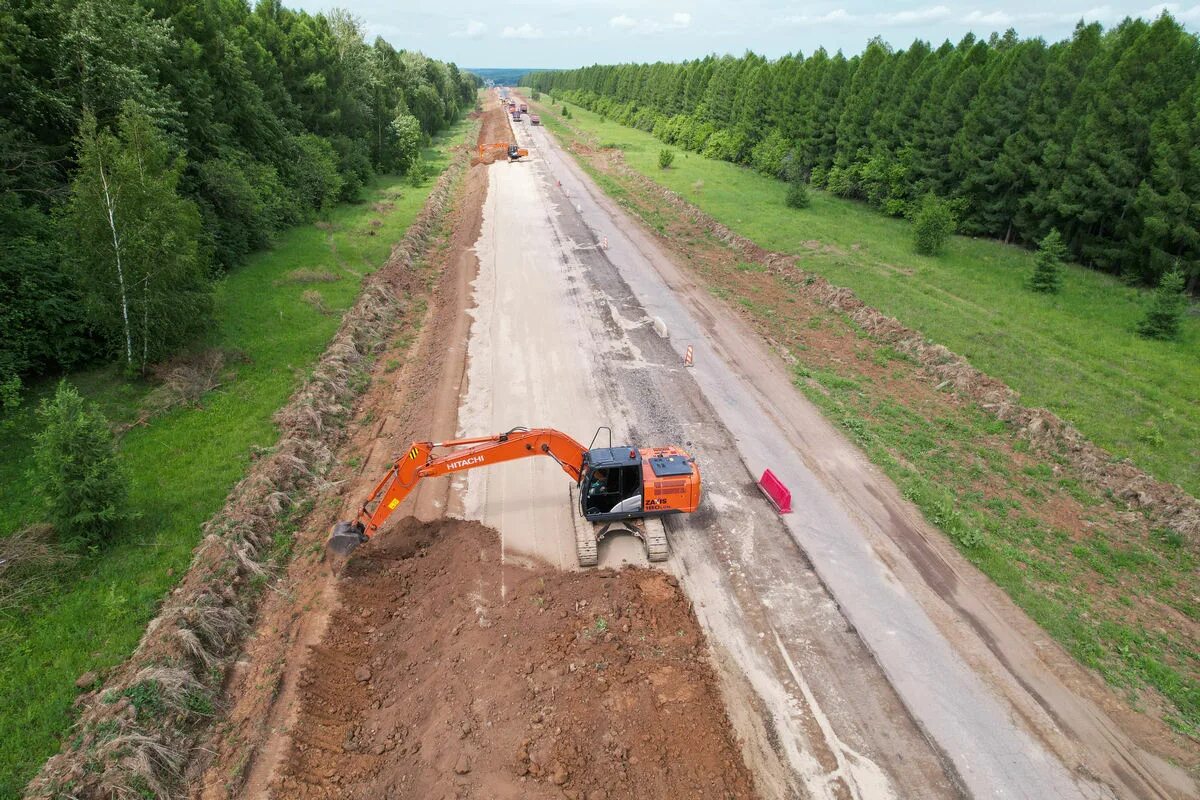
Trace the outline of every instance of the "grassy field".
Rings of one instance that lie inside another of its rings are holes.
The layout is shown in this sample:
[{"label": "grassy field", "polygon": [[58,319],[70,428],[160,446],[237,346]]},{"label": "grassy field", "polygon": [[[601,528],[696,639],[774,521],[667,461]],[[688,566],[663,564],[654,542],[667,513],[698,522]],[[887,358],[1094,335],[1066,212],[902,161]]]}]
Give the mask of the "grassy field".
[{"label": "grassy field", "polygon": [[[909,223],[882,215],[864,205],[814,190],[809,209],[793,210],[784,205],[785,184],[734,165],[678,150],[671,169],[659,170],[656,159],[664,145],[647,133],[625,127],[571,104],[571,125],[593,136],[600,145],[621,148],[630,167],[677,192],[726,225],[771,250],[803,254],[805,267],[855,291],[863,300],[966,357],[975,366],[1021,392],[1025,405],[1049,407],[1117,457],[1127,457],[1152,474],[1200,495],[1200,316],[1191,314],[1180,342],[1146,341],[1132,332],[1148,300],[1147,291],[1125,286],[1111,276],[1074,266],[1065,271],[1063,292],[1055,297],[1040,296],[1023,288],[1033,268],[1032,252],[993,241],[954,237],[943,256],[932,258],[913,253]],[[813,240],[834,246],[830,252],[815,252],[804,245]],[[544,115],[548,126],[563,130],[556,116]]]},{"label": "grassy field", "polygon": [[[1120,689],[1131,708],[1151,712],[1188,737],[1200,736],[1200,654],[1194,645],[1200,610],[1195,591],[1197,559],[1181,535],[1152,527],[1145,519],[1089,491],[1062,454],[1038,454],[994,416],[928,384],[915,361],[871,337],[845,315],[802,300],[804,279],[795,273],[769,274],[760,264],[738,261],[717,241],[666,208],[652,191],[607,169],[600,143],[623,147],[642,173],[664,182],[677,180],[672,169],[665,178],[656,166],[660,143],[574,109],[570,121],[543,112],[542,121],[564,140],[588,139],[579,162],[608,195],[670,240],[688,245],[691,267],[710,292],[742,310],[754,326],[795,356],[795,385],[877,463],[903,492],[964,554],[1080,662]],[[794,249],[802,266],[859,289],[856,278],[882,297],[889,280],[915,295],[873,300],[906,322],[904,308],[934,316],[932,297],[946,310],[939,322],[971,328],[975,349],[958,344],[978,363],[980,351],[1030,380],[1052,380],[1049,365],[1012,362],[997,315],[967,309],[993,302],[1006,309],[1033,307],[1013,324],[1022,331],[1021,353],[1035,352],[1040,342],[1061,341],[1033,325],[1031,314],[1049,327],[1060,312],[1068,318],[1069,334],[1084,342],[1089,323],[1097,335],[1150,351],[1161,345],[1126,341],[1084,313],[1099,315],[1116,302],[1099,294],[1106,285],[1118,290],[1120,303],[1137,304],[1137,293],[1075,268],[1067,283],[1081,309],[1048,308],[1013,279],[1009,286],[980,268],[974,277],[964,274],[973,252],[1010,272],[1028,271],[1029,255],[989,242],[955,241],[946,264],[908,254],[905,224],[877,217],[869,210],[815,193],[813,209],[795,213],[783,207],[781,187],[730,165],[677,154],[679,170],[691,169],[691,183],[674,187],[735,228],[751,207],[755,214],[799,226],[812,214],[821,233],[804,230],[823,247],[806,247],[804,238],[770,231],[772,248]],[[1102,408],[1105,395],[1091,395],[1091,413],[1119,428],[1121,412]],[[732,196],[741,190],[765,192],[763,203],[734,206]],[[1183,360],[1195,346],[1197,330],[1193,321],[1185,344],[1165,346]],[[943,274],[955,278],[955,301],[941,293]],[[717,181],[724,181],[717,202],[700,200]],[[1093,368],[1079,358],[1069,361],[1072,370]],[[1172,435],[1173,425],[1154,429],[1163,439]],[[1175,365],[1195,380],[1194,365]],[[886,262],[877,256],[892,236]]]},{"label": "grassy field", "polygon": [[[278,434],[271,420],[318,357],[357,295],[363,277],[381,266],[423,204],[435,180],[415,188],[397,177],[378,178],[364,193],[365,202],[337,207],[318,224],[303,225],[282,234],[273,249],[257,254],[223,280],[216,293],[217,325],[206,346],[241,352],[230,380],[203,399],[203,408],[177,409],[129,431],[121,443],[121,457],[133,476],[131,503],[138,515],[111,549],[77,564],[27,607],[0,618],[0,798],[16,797],[41,762],[55,750],[70,721],[75,679],[86,671],[111,667],[128,656],[164,595],[186,571],[203,522],[217,510],[250,461],[252,448],[272,446]],[[0,435],[0,531],[5,535],[39,518],[41,511],[28,471],[34,406],[55,384],[34,385],[16,429]],[[100,369],[67,376],[115,422],[134,420],[152,386],[122,380],[113,369]],[[439,137],[424,155],[438,174],[448,162],[449,147],[460,140],[468,125],[464,122]],[[290,274],[297,269],[323,270],[337,279],[315,283],[296,282]],[[319,292],[323,310],[316,305],[309,291]]]}]

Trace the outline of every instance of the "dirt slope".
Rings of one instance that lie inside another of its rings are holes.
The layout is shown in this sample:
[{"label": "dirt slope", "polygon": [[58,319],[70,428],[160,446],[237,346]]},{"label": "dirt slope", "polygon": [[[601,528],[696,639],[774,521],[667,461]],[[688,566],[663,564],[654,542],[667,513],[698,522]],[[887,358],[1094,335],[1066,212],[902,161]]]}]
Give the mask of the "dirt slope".
[{"label": "dirt slope", "polygon": [[690,604],[665,573],[638,569],[565,573],[550,569],[506,569],[507,592],[501,597],[498,539],[478,523],[450,520],[426,524],[410,518],[354,558],[342,578],[340,607],[301,680],[301,714],[274,796],[308,798],[542,798],[740,798],[753,796],[752,783],[730,734]]}]

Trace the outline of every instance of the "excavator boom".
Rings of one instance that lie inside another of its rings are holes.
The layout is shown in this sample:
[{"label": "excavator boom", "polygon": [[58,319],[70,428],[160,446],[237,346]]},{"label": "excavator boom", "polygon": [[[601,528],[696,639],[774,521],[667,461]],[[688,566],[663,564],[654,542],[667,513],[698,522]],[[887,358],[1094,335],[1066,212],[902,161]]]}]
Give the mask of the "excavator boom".
[{"label": "excavator boom", "polygon": [[[588,450],[568,435],[553,429],[535,429],[515,428],[509,432],[486,437],[468,438],[436,443],[414,441],[372,490],[354,521],[337,523],[329,542],[329,549],[344,556],[374,534],[422,479],[443,476],[476,468],[533,456],[547,456],[553,459],[574,482],[579,483]],[[432,450],[451,448],[449,453],[434,458]]]}]

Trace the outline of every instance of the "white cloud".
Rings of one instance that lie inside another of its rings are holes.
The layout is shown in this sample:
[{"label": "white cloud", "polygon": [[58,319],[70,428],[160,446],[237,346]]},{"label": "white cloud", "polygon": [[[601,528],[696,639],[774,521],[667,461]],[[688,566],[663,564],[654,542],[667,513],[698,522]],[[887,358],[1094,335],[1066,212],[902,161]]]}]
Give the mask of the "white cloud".
[{"label": "white cloud", "polygon": [[479,39],[487,32],[487,25],[481,21],[475,20],[468,20],[464,28],[451,33],[451,37],[458,38]]},{"label": "white cloud", "polygon": [[876,14],[875,19],[878,23],[886,25],[908,25],[945,19],[951,15],[951,11],[946,5],[939,5],[930,7],[887,13]]},{"label": "white cloud", "polygon": [[849,13],[844,9],[839,8],[820,15],[793,15],[785,18],[783,22],[799,25],[816,25],[850,23],[856,21],[858,17]]},{"label": "white cloud", "polygon": [[795,15],[785,18],[784,22],[799,25],[862,25],[878,27],[912,25],[942,20],[951,16],[951,10],[945,5],[932,6],[895,12],[885,12],[870,14],[853,14],[841,7],[819,15]]},{"label": "white cloud", "polygon": [[501,38],[514,39],[538,39],[543,38],[544,34],[543,30],[532,25],[527,22],[515,27],[511,26],[506,26],[501,33]]},{"label": "white cloud", "polygon": [[1151,7],[1141,12],[1140,16],[1146,19],[1154,19],[1161,15],[1164,11],[1168,12],[1178,21],[1200,21],[1200,5],[1195,5],[1190,8],[1185,9],[1179,3],[1163,3]]},{"label": "white cloud", "polygon": [[1015,20],[1013,16],[1007,12],[996,10],[998,11],[985,12],[976,10],[969,13],[962,18],[962,21],[969,24],[978,24],[998,26],[1007,26],[1012,24]]},{"label": "white cloud", "polygon": [[675,12],[669,21],[661,21],[649,18],[637,19],[624,14],[613,17],[609,20],[610,27],[619,30],[641,35],[650,35],[686,29],[691,25],[692,15],[686,12]]}]

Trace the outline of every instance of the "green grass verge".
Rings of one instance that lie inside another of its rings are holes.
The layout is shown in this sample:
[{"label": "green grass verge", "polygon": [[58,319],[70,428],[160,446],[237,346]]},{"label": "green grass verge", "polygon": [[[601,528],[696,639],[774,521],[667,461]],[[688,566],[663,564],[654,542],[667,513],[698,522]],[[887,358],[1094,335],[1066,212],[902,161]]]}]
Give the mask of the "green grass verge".
[{"label": "green grass verge", "polygon": [[[1052,464],[1004,454],[1005,425],[975,405],[938,409],[936,413],[898,401],[881,383],[842,363],[827,369],[796,368],[796,386],[876,462],[928,519],[944,531],[966,557],[1008,593],[1021,608],[1083,664],[1098,671],[1107,682],[1123,690],[1134,708],[1147,707],[1139,692],[1145,687],[1155,688],[1170,705],[1162,716],[1173,728],[1194,738],[1200,731],[1200,659],[1186,625],[1172,624],[1170,608],[1193,623],[1200,618],[1200,608],[1188,586],[1200,564],[1179,537],[1162,532],[1145,538],[1136,523],[1124,525],[1102,509],[1102,499],[1090,495],[1074,481],[1056,475]],[[1083,517],[1088,535],[1075,536],[1030,509],[1041,504],[1062,504]]]},{"label": "green grass verge", "polygon": [[[1065,271],[1062,294],[1047,298],[1023,287],[1033,269],[1032,252],[990,240],[955,237],[941,257],[923,257],[912,252],[910,223],[882,215],[864,205],[814,190],[810,209],[794,210],[784,206],[785,184],[741,167],[678,150],[671,169],[658,168],[658,153],[665,146],[651,136],[570,104],[570,126],[591,135],[599,145],[620,148],[632,169],[673,190],[737,232],[768,249],[798,254],[804,267],[853,290],[866,302],[964,356],[975,366],[1019,391],[1026,405],[1047,407],[1077,426],[1092,441],[1159,478],[1179,484],[1196,496],[1200,489],[1200,317],[1190,316],[1180,342],[1148,342],[1133,333],[1148,301],[1147,291],[1126,286],[1110,276],[1073,265]],[[547,126],[558,135],[573,136],[556,113],[548,112],[544,97],[535,106]],[[811,241],[833,246],[828,251],[805,245]]]},{"label": "green grass verge", "polygon": [[[303,225],[281,234],[273,248],[255,255],[225,278],[216,291],[217,324],[205,346],[238,349],[248,360],[233,365],[236,376],[204,399],[203,408],[175,410],[125,434],[120,455],[132,474],[131,506],[139,516],[126,526],[113,546],[71,568],[46,592],[20,611],[0,618],[0,798],[17,797],[43,760],[56,751],[70,723],[75,679],[87,670],[111,668],[129,655],[164,596],[186,571],[203,522],[217,511],[250,462],[252,448],[272,446],[278,435],[271,419],[303,379],[339,325],[342,313],[353,304],[364,277],[379,268],[423,205],[436,180],[432,178],[416,189],[397,177],[379,177],[366,189],[363,202],[334,208],[319,225]],[[38,519],[42,511],[29,470],[34,405],[54,389],[50,381],[32,387],[15,430],[0,433],[0,529],[5,535]],[[85,396],[98,403],[114,422],[134,420],[151,385],[123,380],[116,370],[105,368],[67,375]],[[424,155],[438,175],[448,163],[450,147],[460,142],[469,125],[464,121],[440,135]],[[338,275],[336,281],[307,284],[291,282],[287,274],[302,267]],[[325,314],[301,297],[313,289],[321,294]]]}]

